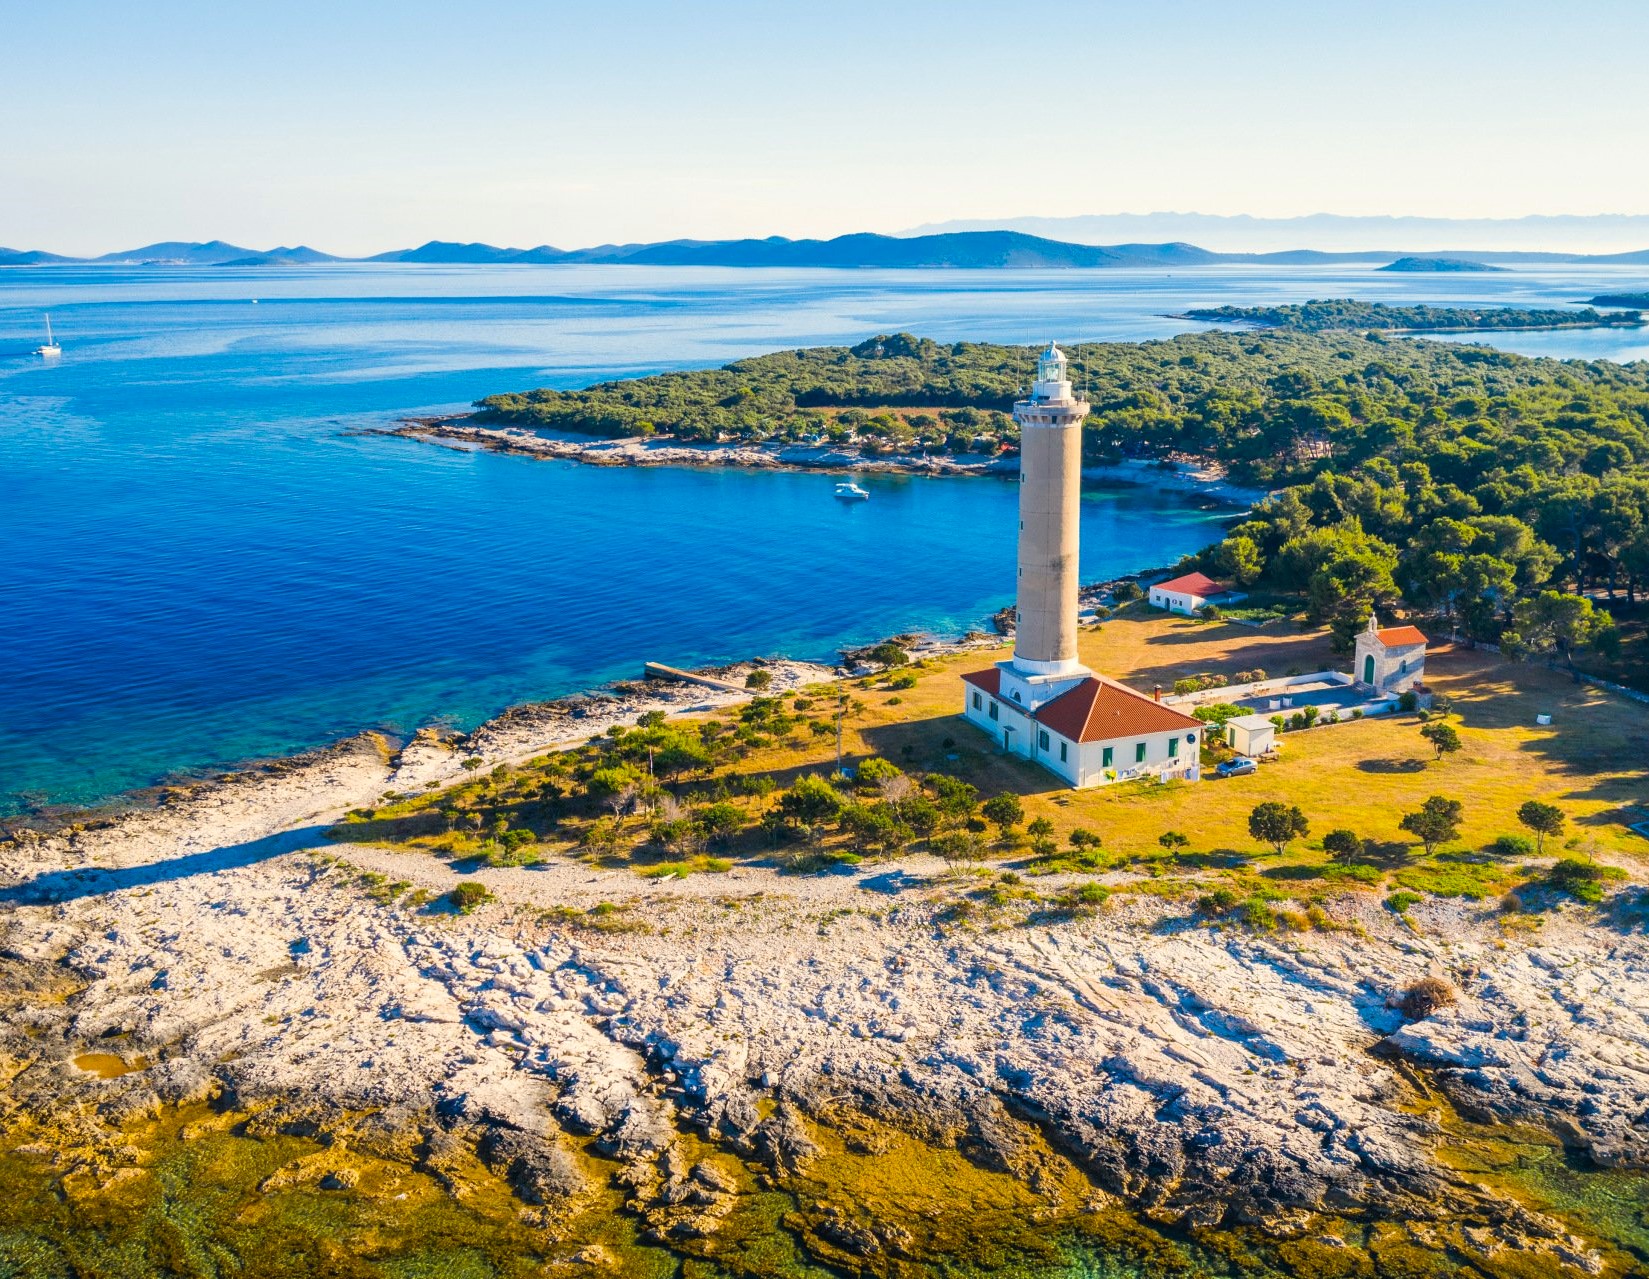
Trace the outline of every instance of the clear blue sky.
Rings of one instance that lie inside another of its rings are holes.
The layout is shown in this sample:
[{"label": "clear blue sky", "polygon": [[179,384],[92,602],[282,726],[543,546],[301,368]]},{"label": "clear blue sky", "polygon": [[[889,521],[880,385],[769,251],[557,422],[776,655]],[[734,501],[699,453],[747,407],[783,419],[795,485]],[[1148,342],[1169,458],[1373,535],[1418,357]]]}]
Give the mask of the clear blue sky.
[{"label": "clear blue sky", "polygon": [[1470,216],[1649,211],[1649,1],[1174,0],[1036,6],[949,2],[458,3],[283,0],[270,5],[174,0],[0,0],[0,245],[85,254],[163,238],[226,238],[260,247],[301,241],[339,253],[369,252],[439,238],[569,246],[638,239],[893,230],[944,218],[1174,209],[1281,216],[1319,211]]}]

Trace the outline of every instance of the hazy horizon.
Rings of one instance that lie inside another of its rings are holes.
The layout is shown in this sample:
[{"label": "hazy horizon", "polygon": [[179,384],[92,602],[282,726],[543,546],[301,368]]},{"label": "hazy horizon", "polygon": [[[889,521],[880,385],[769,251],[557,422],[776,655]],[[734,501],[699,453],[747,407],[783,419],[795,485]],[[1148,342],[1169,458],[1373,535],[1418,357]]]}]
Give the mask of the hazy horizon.
[{"label": "hazy horizon", "polygon": [[[1408,214],[1362,216],[1319,213],[1282,218],[1163,211],[1143,214],[1115,213],[1047,217],[1033,216],[947,220],[880,234],[902,237],[1002,229],[1078,244],[1156,243],[1183,241],[1217,252],[1235,253],[1306,249],[1328,252],[1553,252],[1603,254],[1649,248],[1649,214],[1543,215],[1489,219],[1447,219]],[[0,250],[38,250],[89,259],[170,243],[208,243],[220,240],[255,252],[301,247],[332,253],[330,246],[287,237],[280,245],[239,243],[223,235],[185,242],[174,236],[141,243],[130,241],[82,254],[64,254],[55,245],[0,243]],[[428,238],[402,244],[384,245],[363,254],[334,256],[356,259],[429,244]],[[605,240],[589,244],[561,243],[551,247],[575,251],[623,241]],[[481,243],[472,237],[438,237],[445,243]],[[540,242],[493,246],[525,250],[541,247]],[[833,238],[777,234],[781,239]],[[663,236],[664,241],[707,237]]]},{"label": "hazy horizon", "polygon": [[520,246],[904,231],[936,221],[1084,216],[1103,209],[1188,209],[1262,217],[1403,212],[1458,218],[1649,209],[1649,172],[1622,151],[1649,123],[1649,86],[1636,63],[1649,40],[1649,5],[1597,0],[1577,15],[1532,2],[1353,3],[1331,8],[1281,0],[1246,5],[1099,3],[1027,18],[975,0],[774,8],[717,0],[690,9],[644,0],[619,9],[510,0],[466,13],[424,0],[388,8],[294,0],[279,13],[177,0],[137,9],[107,0],[12,8],[0,62],[9,89],[0,105],[0,244],[85,257],[164,239],[221,239],[256,247],[301,243],[351,257],[441,238]]}]

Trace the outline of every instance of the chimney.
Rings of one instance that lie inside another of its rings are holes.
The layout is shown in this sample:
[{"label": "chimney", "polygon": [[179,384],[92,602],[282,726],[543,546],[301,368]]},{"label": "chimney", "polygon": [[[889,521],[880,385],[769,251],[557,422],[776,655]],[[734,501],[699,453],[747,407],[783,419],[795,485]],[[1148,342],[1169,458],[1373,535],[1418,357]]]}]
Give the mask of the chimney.
[{"label": "chimney", "polygon": [[1160,703],[1162,699],[1162,689],[1160,684],[1153,685],[1153,695],[1156,702]]}]

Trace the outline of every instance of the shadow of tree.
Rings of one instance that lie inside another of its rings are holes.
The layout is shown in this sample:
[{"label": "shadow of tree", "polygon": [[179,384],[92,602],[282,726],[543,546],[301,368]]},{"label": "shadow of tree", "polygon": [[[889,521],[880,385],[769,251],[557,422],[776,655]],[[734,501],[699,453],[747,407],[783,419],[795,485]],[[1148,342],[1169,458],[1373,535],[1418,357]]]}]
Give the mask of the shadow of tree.
[{"label": "shadow of tree", "polygon": [[1376,866],[1385,869],[1395,869],[1411,864],[1415,850],[1414,846],[1398,841],[1385,841],[1366,839],[1358,856],[1357,860],[1362,863]]},{"label": "shadow of tree", "polygon": [[252,865],[299,850],[325,846],[325,827],[307,826],[247,842],[141,865],[117,868],[84,868],[48,872],[0,890],[0,901],[21,904],[60,903]]},{"label": "shadow of tree", "polygon": [[[1026,760],[1005,753],[958,713],[890,724],[861,727],[860,736],[875,752],[909,771],[944,772],[976,785],[984,797],[1007,790],[1022,795],[1059,795],[1068,788],[1052,773]],[[946,737],[955,739],[952,748],[942,746]]]},{"label": "shadow of tree", "polygon": [[1229,849],[1219,849],[1206,852],[1182,852],[1174,854],[1170,860],[1177,867],[1202,870],[1215,869],[1238,869],[1248,866],[1253,858],[1251,854]]},{"label": "shadow of tree", "polygon": [[1426,771],[1427,763],[1424,759],[1408,759],[1404,760],[1386,759],[1359,760],[1355,766],[1361,772],[1379,775],[1413,774]]},{"label": "shadow of tree", "polygon": [[369,843],[400,842],[444,832],[447,828],[445,820],[435,810],[423,810],[394,818],[375,818],[342,822],[328,828],[325,833],[328,839],[337,843]]},{"label": "shadow of tree", "polygon": [[1301,881],[1322,878],[1326,868],[1320,865],[1292,864],[1264,868],[1258,872],[1262,877],[1277,881]]}]

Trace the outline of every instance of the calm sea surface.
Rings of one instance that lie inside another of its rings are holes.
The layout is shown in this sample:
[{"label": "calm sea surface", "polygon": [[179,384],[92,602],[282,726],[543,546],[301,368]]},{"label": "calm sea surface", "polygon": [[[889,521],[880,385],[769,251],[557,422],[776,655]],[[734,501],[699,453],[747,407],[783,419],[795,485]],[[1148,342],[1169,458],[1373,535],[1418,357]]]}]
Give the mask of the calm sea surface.
[{"label": "calm sea surface", "polygon": [[[1358,269],[1041,272],[794,272],[627,268],[346,266],[315,269],[0,269],[0,814],[43,802],[91,802],[178,772],[302,749],[369,726],[405,731],[432,721],[469,726],[506,706],[637,674],[645,659],[688,665],[771,652],[811,658],[901,629],[964,630],[1011,598],[1015,486],[1000,481],[869,478],[870,503],[838,505],[824,475],[589,468],[466,453],[354,433],[410,411],[457,408],[486,393],[716,363],[772,349],[906,329],[937,338],[1017,341],[1160,338],[1194,327],[1163,315],[1191,305],[1348,297],[1550,305],[1644,284],[1649,272],[1594,269],[1455,276],[1397,276]],[[1217,537],[1223,515],[1143,489],[1117,487],[1085,494],[1082,572],[1090,579],[1168,561]],[[1649,358],[1641,331],[1496,335],[1505,348],[1561,357]],[[49,310],[66,355],[50,367],[28,356]]]}]

